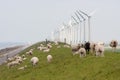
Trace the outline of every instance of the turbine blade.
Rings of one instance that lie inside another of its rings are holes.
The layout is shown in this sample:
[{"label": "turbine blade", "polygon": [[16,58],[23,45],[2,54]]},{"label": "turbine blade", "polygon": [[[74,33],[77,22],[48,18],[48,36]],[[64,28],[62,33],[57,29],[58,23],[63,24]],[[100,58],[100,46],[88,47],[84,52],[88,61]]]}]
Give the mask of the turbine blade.
[{"label": "turbine blade", "polygon": [[89,15],[90,16],[94,15],[96,12],[96,10],[92,11]]},{"label": "turbine blade", "polygon": [[79,11],[76,11],[82,18],[84,20],[86,19],[81,15]]},{"label": "turbine blade", "polygon": [[88,17],[88,15],[84,12],[80,10],[78,11],[80,12]]},{"label": "turbine blade", "polygon": [[75,19],[77,18],[75,18],[72,16],[71,16],[77,24],[79,22]]}]

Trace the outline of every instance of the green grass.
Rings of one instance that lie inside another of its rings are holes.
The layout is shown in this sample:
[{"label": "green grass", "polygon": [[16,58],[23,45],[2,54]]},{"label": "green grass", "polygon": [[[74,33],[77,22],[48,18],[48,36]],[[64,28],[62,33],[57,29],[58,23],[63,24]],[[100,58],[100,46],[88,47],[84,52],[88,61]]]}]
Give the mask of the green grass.
[{"label": "green grass", "polygon": [[[70,48],[59,48],[58,50],[54,44],[53,47],[50,52],[51,53],[43,53],[43,52],[36,49],[37,47],[41,43],[38,43],[34,45],[21,52],[20,55],[25,54],[25,52],[29,50],[31,48],[35,48],[33,56],[37,56],[39,59],[39,64],[34,67],[31,65],[30,60],[32,56],[28,56],[27,58],[29,58],[21,64],[10,69],[7,68],[6,64],[1,65],[0,68],[0,80],[120,80],[120,53],[118,52],[113,53],[113,52],[107,50],[106,52],[105,50],[105,57],[97,57],[93,56],[90,54],[83,58],[80,58],[79,55],[77,55],[73,56]],[[51,64],[47,63],[46,55],[50,54],[53,56],[53,60]],[[16,70],[20,67],[25,65],[29,66],[24,70]],[[60,44],[61,46],[64,44]]]}]

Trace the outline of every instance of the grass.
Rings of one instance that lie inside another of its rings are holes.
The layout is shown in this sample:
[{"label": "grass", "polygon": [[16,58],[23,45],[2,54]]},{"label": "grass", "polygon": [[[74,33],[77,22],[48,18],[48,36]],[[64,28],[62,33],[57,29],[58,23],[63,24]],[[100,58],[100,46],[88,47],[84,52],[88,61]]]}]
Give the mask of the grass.
[{"label": "grass", "polygon": [[[8,69],[6,65],[6,64],[1,65],[0,68],[0,80],[120,80],[120,75],[119,77],[120,71],[120,56],[119,52],[116,52],[114,53],[110,51],[109,50],[105,51],[105,57],[96,57],[89,54],[85,57],[84,58],[80,58],[79,55],[77,55],[73,56],[70,48],[59,48],[58,50],[54,44],[53,47],[49,53],[44,53],[41,51],[37,50],[37,45],[38,47],[40,43],[38,43],[34,45],[21,52],[20,55],[25,54],[25,52],[29,50],[31,48],[35,48],[33,56],[37,56],[39,59],[39,64],[34,67],[31,65],[30,60],[32,56],[28,56],[26,61],[25,61],[20,65],[13,67],[15,68]],[[53,56],[53,60],[51,64],[47,63],[46,55],[50,54]],[[29,66],[24,70],[16,70],[20,67],[25,65]],[[62,46],[63,46],[63,44],[59,44]]]}]

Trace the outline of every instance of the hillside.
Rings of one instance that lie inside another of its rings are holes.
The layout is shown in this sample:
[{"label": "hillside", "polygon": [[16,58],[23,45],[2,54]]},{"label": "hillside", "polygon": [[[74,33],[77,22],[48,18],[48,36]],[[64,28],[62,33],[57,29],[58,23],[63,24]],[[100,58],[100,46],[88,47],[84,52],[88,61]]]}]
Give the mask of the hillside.
[{"label": "hillside", "polygon": [[[52,46],[53,46],[49,53],[46,53],[43,52],[37,49],[37,48],[41,43],[45,44],[42,42],[38,43],[37,43],[21,52],[20,55],[24,54],[32,48],[34,48],[33,53],[33,55],[31,56],[27,56],[27,60],[26,60],[21,64],[17,66],[13,67],[9,69],[8,68],[6,64],[1,65],[0,68],[0,80],[120,80],[120,75],[119,77],[120,71],[120,53],[118,52],[114,52],[114,53],[110,50],[105,51],[105,57],[96,57],[90,54],[87,54],[87,56],[83,58],[80,58],[79,55],[77,55],[73,56],[70,48],[64,48],[62,43],[60,44],[61,48],[57,48],[57,46],[53,44]],[[30,62],[31,57],[34,57],[32,56],[37,56],[39,58],[39,62],[36,66],[32,66]],[[48,63],[46,57],[49,54],[51,54],[53,57],[53,59],[51,63]],[[19,66],[20,67],[26,65],[27,65],[27,68],[24,70],[18,70]]]}]

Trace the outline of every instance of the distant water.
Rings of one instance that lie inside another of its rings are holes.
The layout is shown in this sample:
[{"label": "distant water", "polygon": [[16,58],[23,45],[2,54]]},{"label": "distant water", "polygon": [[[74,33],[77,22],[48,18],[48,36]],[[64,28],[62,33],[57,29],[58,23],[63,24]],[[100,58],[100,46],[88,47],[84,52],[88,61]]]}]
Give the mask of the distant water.
[{"label": "distant water", "polygon": [[0,49],[4,49],[4,48],[16,46],[21,45],[25,45],[25,43],[19,42],[0,42]]}]

